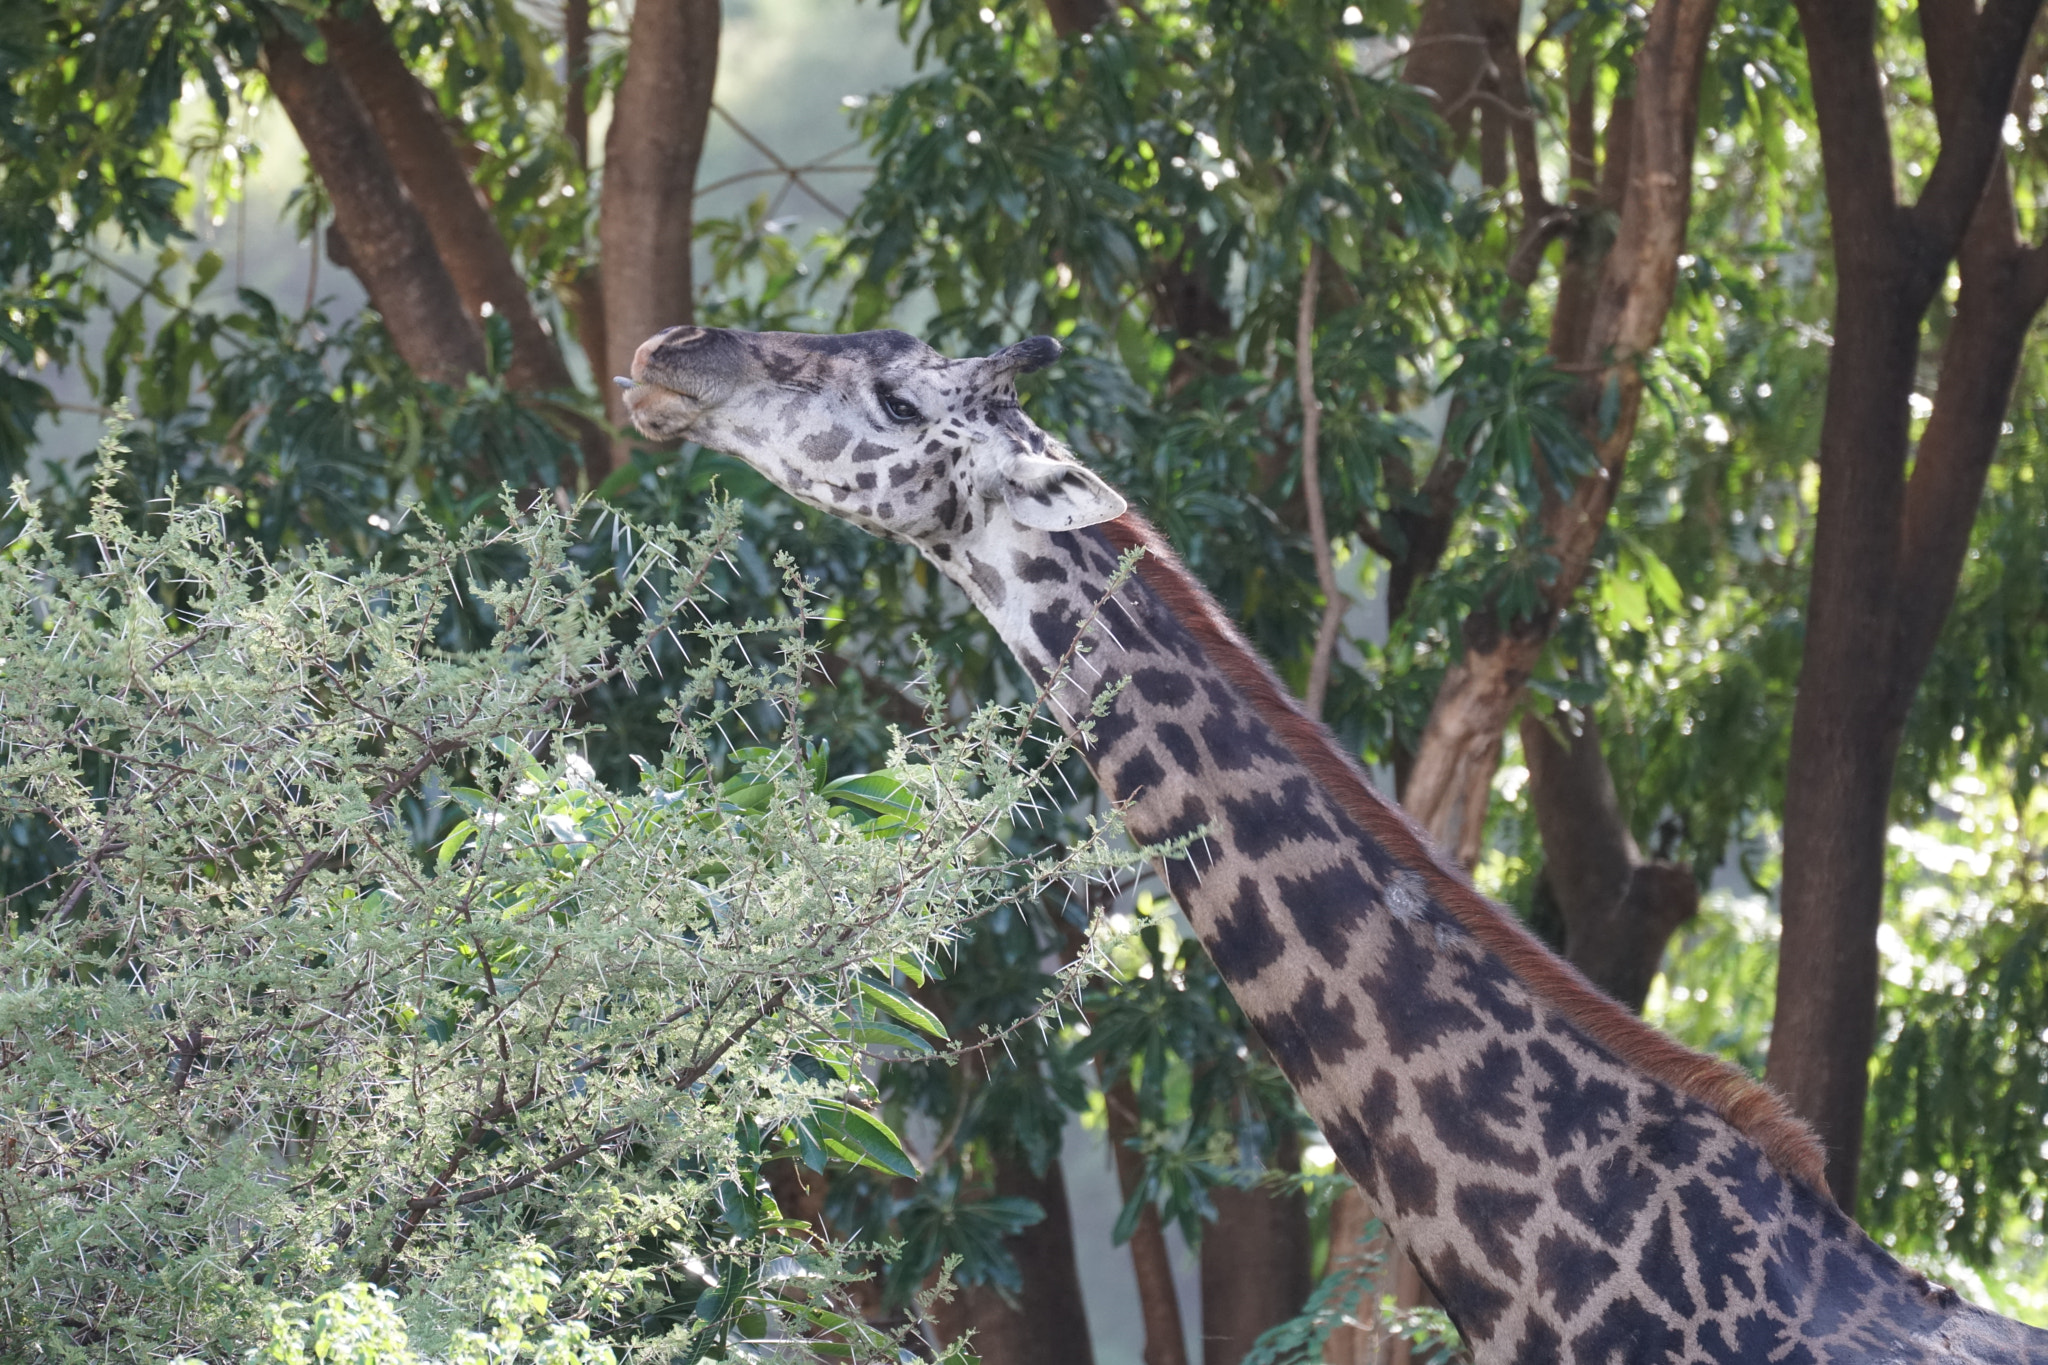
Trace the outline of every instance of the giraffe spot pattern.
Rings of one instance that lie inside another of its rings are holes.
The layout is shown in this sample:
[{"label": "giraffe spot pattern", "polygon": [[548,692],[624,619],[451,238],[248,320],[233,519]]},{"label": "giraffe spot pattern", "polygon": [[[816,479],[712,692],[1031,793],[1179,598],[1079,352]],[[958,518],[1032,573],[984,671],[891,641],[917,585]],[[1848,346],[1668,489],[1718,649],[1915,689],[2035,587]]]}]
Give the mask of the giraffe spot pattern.
[{"label": "giraffe spot pattern", "polygon": [[1561,1317],[1568,1319],[1618,1270],[1618,1264],[1610,1253],[1602,1247],[1581,1241],[1562,1231],[1553,1231],[1540,1239],[1535,1254],[1537,1291],[1548,1298]]},{"label": "giraffe spot pattern", "polygon": [[[1088,751],[1091,761],[1099,761],[1107,758],[1118,746],[1123,739],[1137,729],[1141,722],[1134,709],[1121,697],[1117,697],[1103,714],[1090,716],[1089,721],[1093,728],[1093,741]],[[1119,798],[1127,798],[1131,793],[1118,791]],[[1112,675],[1107,682],[1121,681],[1119,677]]]},{"label": "giraffe spot pattern", "polygon": [[1535,1149],[1519,1144],[1509,1137],[1522,1118],[1524,1106],[1513,1097],[1514,1085],[1523,1070],[1519,1055],[1497,1042],[1489,1044],[1478,1058],[1460,1068],[1455,1080],[1440,1076],[1418,1083],[1416,1093],[1440,1140],[1448,1151],[1471,1158],[1486,1167],[1532,1176],[1541,1164]]},{"label": "giraffe spot pattern", "polygon": [[1212,763],[1220,769],[1241,772],[1285,755],[1266,724],[1240,705],[1236,698],[1219,685],[1213,683],[1208,686],[1212,708],[1198,728]]},{"label": "giraffe spot pattern", "polygon": [[1478,1015],[1462,1001],[1437,997],[1427,987],[1436,953],[1419,939],[1408,925],[1395,923],[1388,935],[1383,969],[1375,981],[1371,997],[1389,1047],[1404,1061],[1436,1045],[1449,1034],[1479,1031],[1484,1027]]},{"label": "giraffe spot pattern", "polygon": [[1659,1115],[1641,1126],[1637,1144],[1648,1159],[1668,1170],[1690,1169],[1698,1165],[1713,1137],[1713,1128],[1706,1118],[1703,1106],[1690,1107],[1676,1103],[1664,1104],[1661,1097],[1653,1097],[1648,1107]]},{"label": "giraffe spot pattern", "polygon": [[1624,1242],[1636,1219],[1647,1207],[1659,1184],[1654,1173],[1625,1149],[1611,1154],[1589,1173],[1576,1165],[1564,1170],[1555,1184],[1558,1205],[1584,1228],[1616,1246]]},{"label": "giraffe spot pattern", "polygon": [[1249,980],[1277,961],[1286,949],[1286,941],[1273,927],[1270,914],[1256,880],[1247,876],[1239,879],[1236,897],[1228,911],[1217,919],[1210,946],[1211,956],[1219,971],[1230,981]]},{"label": "giraffe spot pattern", "polygon": [[1657,1216],[1638,1262],[1637,1273],[1647,1288],[1682,1317],[1691,1318],[1697,1311],[1695,1301],[1685,1282],[1685,1269],[1677,1248],[1669,1209],[1663,1209]]},{"label": "giraffe spot pattern", "polygon": [[1456,1250],[1447,1248],[1430,1263],[1430,1277],[1434,1292],[1471,1340],[1484,1343],[1492,1337],[1499,1318],[1511,1306],[1512,1298],[1508,1291],[1467,1266]]},{"label": "giraffe spot pattern", "polygon": [[1149,642],[1146,633],[1135,618],[1113,597],[1102,604],[1101,617],[1103,627],[1120,648],[1126,650],[1143,649]]},{"label": "giraffe spot pattern", "polygon": [[1141,747],[1137,752],[1123,762],[1117,773],[1116,785],[1119,792],[1135,795],[1147,788],[1158,785],[1165,780],[1165,772],[1149,747]]},{"label": "giraffe spot pattern", "polygon": [[1531,1317],[1526,1324],[1522,1338],[1517,1342],[1510,1365],[1562,1365],[1563,1340],[1556,1329],[1540,1319]]},{"label": "giraffe spot pattern", "polygon": [[1460,1185],[1453,1198],[1453,1210],[1490,1267],[1512,1280],[1520,1280],[1525,1272],[1522,1262],[1512,1249],[1512,1241],[1538,1209],[1542,1200],[1534,1192],[1484,1183]]},{"label": "giraffe spot pattern", "polygon": [[994,567],[968,552],[966,558],[971,579],[989,598],[994,604],[1000,606],[1006,598],[1005,579]]},{"label": "giraffe spot pattern", "polygon": [[1377,902],[1376,892],[1352,863],[1340,864],[1295,878],[1283,875],[1276,878],[1279,903],[1286,907],[1300,936],[1334,969],[1344,967],[1356,924]]},{"label": "giraffe spot pattern", "polygon": [[839,458],[853,439],[853,432],[842,426],[833,426],[827,430],[806,436],[798,444],[798,448],[805,457],[821,463],[829,463]]},{"label": "giraffe spot pattern", "polygon": [[1132,682],[1143,701],[1150,705],[1178,709],[1186,706],[1195,698],[1196,688],[1194,681],[1181,673],[1157,667],[1144,667],[1132,671]]},{"label": "giraffe spot pattern", "polygon": [[1368,1197],[1377,1203],[1382,1197],[1374,1158],[1372,1138],[1362,1117],[1351,1112],[1341,1111],[1323,1125],[1325,1137],[1337,1159],[1339,1166],[1364,1189]]},{"label": "giraffe spot pattern", "polygon": [[1356,1031],[1356,1010],[1348,996],[1329,1001],[1323,980],[1312,977],[1293,1008],[1254,1019],[1285,1073],[1312,1081],[1326,1064],[1338,1063],[1363,1045]]},{"label": "giraffe spot pattern", "polygon": [[1030,614],[1030,627],[1038,642],[1038,647],[1050,661],[1060,661],[1073,646],[1073,640],[1081,630],[1081,616],[1069,602],[1057,602]]},{"label": "giraffe spot pattern", "polygon": [[1618,1084],[1583,1074],[1553,1044],[1540,1039],[1528,1045],[1528,1056],[1545,1074],[1545,1081],[1533,1092],[1546,1151],[1552,1157],[1563,1155],[1582,1143],[1588,1150],[1601,1146],[1618,1133],[1628,1114],[1627,1094]]},{"label": "giraffe spot pattern", "polygon": [[1679,1187],[1678,1196],[1687,1237],[1703,1283],[1708,1307],[1717,1312],[1728,1306],[1731,1292],[1738,1299],[1754,1298],[1758,1292],[1749,1267],[1749,1254],[1757,1242],[1756,1235],[1727,1221],[1719,1200],[1704,1182],[1694,1178]]},{"label": "giraffe spot pattern", "polygon": [[1678,1362],[1684,1358],[1685,1336],[1665,1317],[1650,1310],[1633,1297],[1623,1297],[1611,1302],[1594,1325],[1576,1337],[1573,1343],[1574,1360],[1591,1365],[1660,1365],[1664,1362]]},{"label": "giraffe spot pattern", "polygon": [[1289,779],[1276,791],[1254,791],[1241,798],[1223,797],[1221,803],[1237,848],[1255,860],[1265,858],[1289,842],[1323,842],[1331,836],[1329,828],[1316,811],[1311,799],[1311,784],[1306,776]]},{"label": "giraffe spot pattern", "polygon": [[[1785,1197],[1786,1181],[1755,1149],[1733,1148],[1706,1164],[1708,1174],[1718,1180],[1750,1217],[1760,1222],[1769,1221],[1777,1214]],[[1706,1126],[1695,1118],[1693,1130],[1688,1133],[1689,1142],[1698,1140],[1697,1130]]]},{"label": "giraffe spot pattern", "polygon": [[1816,1358],[1803,1343],[1791,1343],[1788,1351],[1786,1328],[1762,1310],[1737,1317],[1731,1330],[1724,1330],[1721,1323],[1710,1321],[1702,1325],[1698,1340],[1706,1358],[1716,1365],[1748,1365],[1752,1362],[1769,1361],[1776,1365],[1817,1365]]},{"label": "giraffe spot pattern", "polygon": [[1190,776],[1198,776],[1202,770],[1200,751],[1194,740],[1183,727],[1175,722],[1159,722],[1155,727],[1155,733],[1162,746],[1180,771]]},{"label": "giraffe spot pattern", "polygon": [[1437,1175],[1413,1141],[1406,1137],[1398,1137],[1384,1143],[1375,1153],[1372,1166],[1396,1214],[1425,1216],[1437,1213]]},{"label": "giraffe spot pattern", "polygon": [[1504,1034],[1512,1036],[1530,1032],[1535,1026],[1535,1012],[1527,1005],[1528,991],[1504,964],[1494,957],[1473,955],[1457,959],[1452,966],[1452,975],[1459,995],[1492,1020]]}]

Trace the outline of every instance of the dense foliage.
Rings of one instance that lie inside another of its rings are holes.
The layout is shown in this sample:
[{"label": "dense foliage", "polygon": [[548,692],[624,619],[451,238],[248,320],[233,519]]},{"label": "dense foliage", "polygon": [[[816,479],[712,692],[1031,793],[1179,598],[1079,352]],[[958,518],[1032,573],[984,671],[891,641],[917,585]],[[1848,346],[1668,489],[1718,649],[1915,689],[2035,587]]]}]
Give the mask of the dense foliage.
[{"label": "dense foliage", "polygon": [[[87,527],[94,562],[81,572],[27,504],[27,526],[0,566],[8,615],[0,645],[0,816],[41,821],[76,859],[13,898],[4,953],[5,1229],[0,1318],[10,1359],[235,1354],[273,1305],[354,1280],[424,1288],[399,1301],[417,1345],[436,1351],[490,1300],[507,1259],[544,1245],[558,1277],[552,1312],[618,1344],[702,1352],[707,1342],[844,1326],[831,1307],[837,1262],[776,1212],[761,1171],[769,1160],[846,1161],[907,1179],[918,1173],[874,1105],[873,1057],[930,1054],[945,1028],[907,993],[939,970],[972,916],[1079,868],[1000,857],[1001,839],[1030,782],[1000,710],[897,749],[887,770],[832,779],[799,717],[797,678],[816,665],[800,583],[782,622],[709,623],[697,612],[735,530],[730,507],[693,539],[613,521],[613,558],[585,569],[565,518],[549,509],[408,540],[404,568],[366,571],[322,552],[274,565],[233,544],[223,503],[174,508],[157,529],[131,530],[104,486]],[[596,780],[569,709],[597,684],[651,678],[653,639],[682,637],[672,736],[629,795]],[[456,616],[472,619],[472,643],[449,643]],[[857,1330],[846,1346],[866,1355],[884,1343]]]}]

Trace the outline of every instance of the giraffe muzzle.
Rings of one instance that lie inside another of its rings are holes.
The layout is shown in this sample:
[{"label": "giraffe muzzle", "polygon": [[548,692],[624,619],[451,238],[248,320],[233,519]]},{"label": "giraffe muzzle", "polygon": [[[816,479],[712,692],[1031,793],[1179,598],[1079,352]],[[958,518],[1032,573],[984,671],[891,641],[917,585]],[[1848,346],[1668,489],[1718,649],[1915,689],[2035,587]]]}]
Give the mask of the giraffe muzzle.
[{"label": "giraffe muzzle", "polygon": [[687,436],[703,414],[731,392],[737,380],[742,361],[735,337],[721,329],[675,326],[648,338],[636,351],[629,375],[614,379],[625,392],[624,403],[635,427],[651,439],[670,440]]}]

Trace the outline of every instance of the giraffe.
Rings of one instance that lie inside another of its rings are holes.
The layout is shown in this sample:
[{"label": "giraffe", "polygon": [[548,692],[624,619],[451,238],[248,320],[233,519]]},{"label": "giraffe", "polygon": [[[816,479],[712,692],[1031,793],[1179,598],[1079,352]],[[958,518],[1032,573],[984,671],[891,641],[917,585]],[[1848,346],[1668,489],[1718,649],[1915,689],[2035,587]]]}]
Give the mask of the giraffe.
[{"label": "giraffe", "polygon": [[[1982,1310],[1907,1268],[1871,1240],[1827,1195],[1819,1146],[1772,1092],[1732,1067],[1682,1048],[1606,998],[1467,882],[1293,699],[1157,535],[1103,479],[1077,462],[1021,412],[1013,379],[1054,361],[1061,344],[1038,336],[980,358],[951,360],[901,331],[823,336],[674,327],[646,341],[621,384],[634,425],[652,439],[689,438],[742,459],[803,503],[918,549],[982,611],[1045,693],[1141,845],[1163,847],[1162,875],[1231,990],[1337,1154],[1458,1326],[1480,1365],[1649,1365],[1654,1362],[2048,1364],[2048,1334]],[[1135,550],[1135,571],[1117,583],[1119,562]]]}]

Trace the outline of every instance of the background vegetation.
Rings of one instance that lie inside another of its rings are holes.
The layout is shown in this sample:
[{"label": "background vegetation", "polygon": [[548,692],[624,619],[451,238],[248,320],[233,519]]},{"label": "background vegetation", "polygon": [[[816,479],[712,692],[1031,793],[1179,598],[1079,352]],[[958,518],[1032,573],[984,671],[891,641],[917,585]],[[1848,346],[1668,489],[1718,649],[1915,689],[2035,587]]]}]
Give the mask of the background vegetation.
[{"label": "background vegetation", "polygon": [[[2048,47],[2032,4],[1518,3],[909,3],[871,13],[913,49],[916,74],[849,112],[871,179],[858,198],[768,151],[765,196],[722,217],[695,214],[722,22],[715,2],[511,7],[37,2],[0,16],[0,460],[29,478],[46,536],[11,512],[10,608],[120,574],[124,545],[206,544],[216,590],[143,574],[127,616],[102,596],[95,646],[206,638],[190,603],[291,563],[364,584],[465,545],[514,593],[548,541],[566,596],[601,614],[636,580],[617,517],[718,541],[713,622],[806,621],[807,644],[778,684],[788,760],[748,756],[749,736],[680,730],[695,649],[657,640],[565,694],[430,757],[380,859],[423,877],[487,876],[438,865],[472,786],[534,824],[659,801],[663,752],[779,795],[902,767],[893,735],[1029,693],[992,635],[922,563],[799,509],[719,455],[644,448],[617,430],[603,379],[658,324],[909,328],[958,353],[1051,331],[1071,350],[1027,396],[1035,415],[1145,507],[1283,671],[1457,856],[1608,989],[1688,1040],[1770,1073],[1830,1143],[1830,1180],[1881,1240],[2002,1309],[2048,1321],[2048,979],[2043,976],[2048,550],[2048,376],[2027,343],[2048,283],[2036,233]],[[1329,1316],[1360,1291],[1416,1302],[1298,1109],[1155,886],[1129,875],[1116,888],[1016,885],[896,988],[965,1050],[916,1058],[916,1029],[842,1076],[904,1140],[902,1170],[775,1135],[723,1141],[551,1173],[629,1184],[711,1237],[704,1172],[730,1172],[768,1221],[729,1236],[798,1238],[804,1266],[845,1244],[848,1318],[1009,1361],[1093,1359],[1089,1312],[1136,1316],[1148,1365],[1242,1359],[1271,1327],[1261,1358],[1361,1361],[1409,1349]],[[244,287],[186,225],[229,210],[249,183],[264,108],[286,113],[308,160],[290,223],[368,296],[361,311]],[[13,951],[115,952],[58,912],[99,902],[97,847],[10,773],[1,865]],[[620,1310],[576,1277],[633,1228],[558,1230],[540,1184],[478,1204],[560,1258],[546,1311],[628,1351],[676,1326]],[[1071,1216],[1065,1158],[1077,1122],[1109,1139],[1137,1300],[1126,1310],[1083,1294],[1094,1229]],[[31,1043],[41,990],[82,970],[41,958],[13,973],[9,1122],[40,1134],[63,1050]],[[431,1354],[480,1313],[495,1265],[425,1248],[399,1305]],[[767,1326],[689,1287],[689,1239],[634,1253],[709,1350]],[[1084,770],[1056,766],[1040,815],[1003,831],[1018,859],[1085,844],[1095,802]],[[0,661],[9,722],[116,686],[23,663],[50,613],[8,612],[25,643]],[[345,1279],[361,1223],[317,1275],[222,1268],[221,1327]],[[567,730],[590,771],[578,788],[555,747],[526,797],[487,784],[480,739]],[[469,1077],[407,1142],[459,1146],[472,1123],[511,1172],[522,1132]],[[508,667],[502,622],[436,598],[433,645],[478,678]],[[119,462],[51,436],[53,383],[90,409],[133,411]],[[1114,942],[1056,1027],[1038,1028],[1055,970],[1083,955],[1091,912]],[[38,1350],[103,1353],[124,1307],[81,1290],[77,1318]],[[800,193],[848,210],[843,224],[800,239],[780,213]],[[128,1064],[174,1075],[181,1032],[150,1022]],[[48,1196],[19,1156],[5,1176],[10,1211]],[[105,1267],[142,1304],[152,1254]],[[803,611],[783,595],[782,551],[815,583]],[[72,745],[76,782],[105,802],[114,783]],[[1312,457],[1300,429],[1305,374],[1322,415]],[[376,909],[425,948],[440,921]],[[318,912],[367,886],[344,862]],[[920,1298],[952,1257],[955,1298]]]}]

